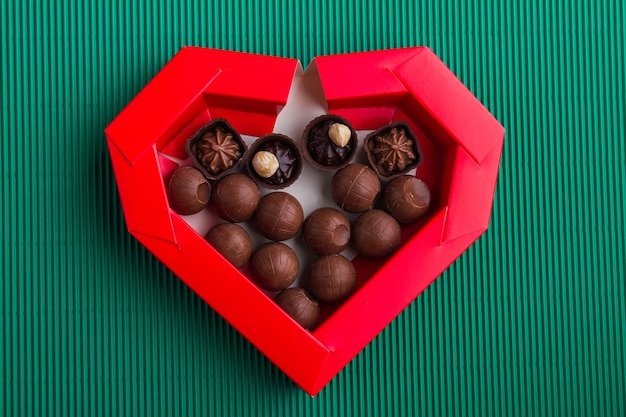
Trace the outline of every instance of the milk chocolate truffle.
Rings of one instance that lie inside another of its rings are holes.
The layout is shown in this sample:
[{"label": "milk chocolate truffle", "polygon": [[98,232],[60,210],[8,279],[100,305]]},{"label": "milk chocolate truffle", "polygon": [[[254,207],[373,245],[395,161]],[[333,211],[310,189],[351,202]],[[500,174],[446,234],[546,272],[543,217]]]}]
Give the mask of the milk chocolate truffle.
[{"label": "milk chocolate truffle", "polygon": [[231,223],[223,223],[215,226],[208,232],[206,239],[219,253],[238,269],[243,268],[247,263],[252,253],[252,242],[250,237],[246,231],[238,225]]},{"label": "milk chocolate truffle", "polygon": [[226,120],[217,118],[213,120],[203,127],[186,142],[187,153],[190,155],[194,162],[203,172],[210,179],[217,179],[224,175],[240,163],[246,151],[246,145],[242,138]]},{"label": "milk chocolate truffle", "polygon": [[304,215],[302,207],[296,198],[289,193],[278,191],[266,195],[261,198],[256,212],[254,216],[254,223],[262,235],[271,240],[280,241],[289,239],[295,236],[299,231],[303,223]]},{"label": "milk chocolate truffle", "polygon": [[252,255],[250,262],[250,271],[253,279],[260,287],[268,291],[279,291],[288,287],[295,281],[299,271],[299,261],[295,252],[288,245],[278,242],[269,242],[259,247]]},{"label": "milk chocolate truffle", "polygon": [[342,300],[351,294],[354,289],[356,282],[356,271],[351,261],[339,254],[335,254],[320,257],[313,261],[308,270],[306,281],[306,285],[309,290],[315,297],[321,301],[331,302]]},{"label": "milk chocolate truffle", "polygon": [[367,257],[378,258],[384,257],[389,255],[399,247],[401,235],[400,225],[392,216],[381,210],[375,209],[366,212],[359,216],[353,225],[352,232],[353,244],[360,254]]},{"label": "milk chocolate truffle", "polygon": [[212,205],[215,209],[217,213],[222,219],[232,222],[241,222],[250,219],[253,215],[257,208],[261,197],[258,186],[245,174],[235,173],[224,176],[215,184],[211,200]]},{"label": "milk chocolate truffle", "polygon": [[335,173],[331,182],[331,194],[333,199],[338,206],[347,212],[356,213],[365,211],[371,208],[381,190],[380,181],[374,172],[366,166],[361,164],[349,164]]},{"label": "milk chocolate truffle", "polygon": [[299,288],[289,288],[277,294],[273,301],[280,307],[305,329],[312,330],[316,327],[319,320],[320,313],[319,304],[306,290]]},{"label": "milk chocolate truffle", "polygon": [[394,217],[399,221],[405,223],[411,223],[420,219],[427,211],[430,205],[431,198],[428,186],[421,180],[414,176],[408,175],[404,175],[394,179],[387,184],[383,194],[383,198],[385,209]]},{"label": "milk chocolate truffle", "polygon": [[292,184],[299,176],[302,170],[302,158],[299,150],[294,141],[286,135],[274,133],[259,137],[250,148],[247,166],[250,176],[260,185],[266,188],[273,189],[282,189]]},{"label": "milk chocolate truffle", "polygon": [[346,216],[338,210],[333,208],[319,208],[311,213],[305,220],[303,224],[302,231],[303,240],[308,249],[316,255],[327,255],[341,252],[350,244],[350,223]]},{"label": "milk chocolate truffle", "polygon": [[357,136],[356,132],[347,120],[337,115],[328,114],[317,117],[308,124],[303,134],[302,141],[304,157],[315,167],[322,170],[335,170],[347,165],[354,156],[357,148]]},{"label": "milk chocolate truffle", "polygon": [[191,166],[180,166],[173,171],[166,180],[167,184],[166,188],[170,206],[175,212],[181,215],[188,215],[196,213],[203,209],[209,202],[211,194],[211,187],[206,177],[197,169]]},{"label": "milk chocolate truffle", "polygon": [[405,173],[418,166],[421,161],[421,151],[417,140],[409,125],[404,122],[394,122],[377,130],[366,137],[364,146],[370,165],[374,169],[381,179],[386,180]]}]

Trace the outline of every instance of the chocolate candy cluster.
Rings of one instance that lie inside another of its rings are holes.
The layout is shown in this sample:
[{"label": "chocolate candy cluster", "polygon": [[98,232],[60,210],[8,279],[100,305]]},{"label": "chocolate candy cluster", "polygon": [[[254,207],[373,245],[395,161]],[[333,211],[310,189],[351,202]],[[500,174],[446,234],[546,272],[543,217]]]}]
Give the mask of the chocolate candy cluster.
[{"label": "chocolate candy cluster", "polygon": [[[422,161],[418,142],[408,123],[396,122],[382,127],[366,137],[363,146],[369,164],[351,163],[358,150],[357,133],[347,119],[334,115],[325,115],[312,120],[304,130],[300,144],[285,135],[273,133],[258,138],[248,149],[238,133],[226,120],[216,119],[202,128],[186,142],[186,148],[194,166],[181,165],[166,177],[166,189],[172,210],[182,215],[190,215],[209,207],[223,221],[208,232],[206,239],[220,254],[237,268],[242,270],[262,289],[273,295],[275,302],[306,329],[315,329],[319,320],[321,303],[336,303],[349,297],[357,286],[357,272],[351,260],[342,254],[351,244],[360,256],[376,258],[388,257],[399,247],[401,240],[401,223],[413,223],[423,218],[430,206],[430,191],[423,181],[407,173]],[[303,159],[319,170],[335,172],[328,186],[336,207],[319,207],[306,216],[300,203],[292,194],[280,190],[293,184],[302,173]],[[300,282],[301,289],[294,286],[300,272],[300,261],[296,252],[285,241],[298,237],[315,258],[305,270]],[[255,248],[251,238],[241,222],[259,232],[266,240]],[[270,190],[263,197],[260,187]],[[348,216],[357,216],[351,224]]]}]

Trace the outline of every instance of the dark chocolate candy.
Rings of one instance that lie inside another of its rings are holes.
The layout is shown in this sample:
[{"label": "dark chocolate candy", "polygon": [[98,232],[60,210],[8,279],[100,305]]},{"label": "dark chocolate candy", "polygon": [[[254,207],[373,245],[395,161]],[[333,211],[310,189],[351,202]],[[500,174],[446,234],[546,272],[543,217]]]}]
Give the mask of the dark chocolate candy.
[{"label": "dark chocolate candy", "polygon": [[305,329],[312,330],[316,327],[319,320],[320,312],[319,304],[306,290],[299,288],[289,288],[277,294],[273,301],[280,307]]},{"label": "dark chocolate candy", "polygon": [[198,130],[186,143],[187,152],[191,157],[195,163],[209,179],[218,179],[237,166],[241,161],[246,151],[246,144],[238,133],[226,120],[217,118],[213,120],[209,123]]},{"label": "dark chocolate candy", "polygon": [[317,255],[327,255],[341,252],[350,244],[350,222],[343,213],[336,209],[327,207],[315,210],[305,219],[302,229],[302,235],[304,243],[310,251]]},{"label": "dark chocolate candy", "polygon": [[374,172],[366,166],[361,164],[349,164],[335,173],[331,182],[331,195],[336,204],[345,211],[353,213],[366,211],[372,207],[381,190],[381,186],[380,181]]},{"label": "dark chocolate candy", "polygon": [[212,197],[211,202],[217,213],[223,219],[232,222],[241,222],[250,219],[253,215],[257,208],[261,197],[259,188],[246,174],[237,173],[224,176],[215,184]]},{"label": "dark chocolate candy", "polygon": [[295,252],[288,245],[278,242],[269,242],[259,247],[252,255],[250,261],[250,270],[253,280],[262,288],[269,291],[279,291],[288,287],[295,281],[299,271],[299,261]]},{"label": "dark chocolate candy", "polygon": [[345,257],[339,254],[333,254],[316,258],[308,269],[306,281],[306,286],[312,294],[321,301],[331,302],[342,300],[351,294],[354,289],[356,282],[356,271],[351,261]]},{"label": "dark chocolate candy", "polygon": [[[354,157],[357,147],[357,134],[348,121],[340,116],[328,114],[318,117],[310,122],[305,129],[302,140],[304,156],[312,165],[319,169],[326,170],[338,169],[348,164],[350,160]],[[347,141],[344,145],[340,144],[347,139]]]},{"label": "dark chocolate candy", "polygon": [[427,212],[430,205],[431,199],[429,188],[423,181],[416,177],[411,175],[404,175],[391,180],[385,187],[383,194],[383,200],[385,208],[389,213],[399,221],[405,223],[411,223],[417,221]]},{"label": "dark chocolate candy", "polygon": [[352,227],[352,239],[354,246],[360,254],[367,257],[378,258],[384,257],[389,255],[398,248],[401,237],[401,232],[400,225],[392,216],[381,210],[375,209],[366,212],[359,216]]},{"label": "dark chocolate candy", "polygon": [[176,213],[183,215],[190,215],[198,212],[204,208],[209,202],[211,195],[211,187],[206,177],[197,169],[191,166],[180,166],[170,173],[166,180],[167,183],[166,188],[170,206]]},{"label": "dark chocolate candy", "polygon": [[403,174],[418,166],[421,161],[421,151],[416,137],[407,123],[399,121],[382,127],[366,137],[364,142],[364,146],[370,165],[383,180],[390,179]]},{"label": "dark chocolate candy", "polygon": [[[294,141],[286,135],[274,133],[259,137],[251,147],[249,152],[250,156],[247,165],[250,176],[260,185],[272,189],[282,189],[292,184],[299,176],[302,170],[302,158],[299,150]],[[278,167],[273,174],[267,177],[264,172],[259,172],[258,168],[255,169],[253,162],[257,153],[263,151],[268,152],[273,155],[278,163]]]},{"label": "dark chocolate candy", "polygon": [[250,237],[246,231],[238,225],[231,223],[223,223],[215,226],[208,232],[206,239],[219,253],[237,268],[240,269],[246,265],[252,253],[252,242]]},{"label": "dark chocolate candy", "polygon": [[262,235],[271,240],[280,241],[289,239],[295,236],[299,231],[303,223],[304,215],[302,207],[296,198],[290,194],[285,192],[277,191],[268,194],[262,197],[260,201],[256,212],[254,216],[254,223]]}]

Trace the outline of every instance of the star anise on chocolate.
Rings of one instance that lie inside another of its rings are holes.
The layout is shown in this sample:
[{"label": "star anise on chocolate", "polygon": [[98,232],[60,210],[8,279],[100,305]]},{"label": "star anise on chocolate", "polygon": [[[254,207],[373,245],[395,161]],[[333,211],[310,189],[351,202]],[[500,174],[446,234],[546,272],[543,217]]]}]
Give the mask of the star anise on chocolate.
[{"label": "star anise on chocolate", "polygon": [[217,175],[233,166],[237,160],[241,158],[242,152],[240,145],[233,139],[233,134],[226,132],[222,127],[218,127],[203,135],[198,143],[196,155],[198,159],[207,171],[213,175]]},{"label": "star anise on chocolate", "polygon": [[377,160],[377,164],[388,172],[395,172],[404,170],[408,166],[415,161],[416,157],[414,150],[414,144],[412,140],[406,136],[404,129],[400,129],[393,127],[388,134],[376,136],[373,152]]}]

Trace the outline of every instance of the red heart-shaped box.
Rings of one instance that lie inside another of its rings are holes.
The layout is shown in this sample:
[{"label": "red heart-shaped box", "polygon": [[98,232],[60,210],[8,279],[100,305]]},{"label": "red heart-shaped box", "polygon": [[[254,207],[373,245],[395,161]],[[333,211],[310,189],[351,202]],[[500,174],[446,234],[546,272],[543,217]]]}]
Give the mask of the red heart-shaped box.
[{"label": "red heart-shaped box", "polygon": [[259,136],[273,131],[278,116],[287,102],[295,77],[303,73],[298,60],[203,48],[184,47],[106,128],[106,135],[128,230],[194,291],[309,394],[315,395],[363,348],[486,230],[488,226],[505,130],[429,48],[419,47],[316,57],[306,72],[318,80],[328,112],[346,117],[358,131],[373,130],[396,119],[408,121],[420,139],[423,161],[416,173],[430,186],[433,196],[433,206],[427,220],[402,227],[402,246],[386,260],[353,259],[359,278],[358,290],[342,304],[325,309],[320,327],[311,332],[300,327],[245,275],[222,258],[187,221],[169,208],[163,177],[176,165],[163,155],[185,158],[184,141],[212,118],[225,118],[243,135]]}]

